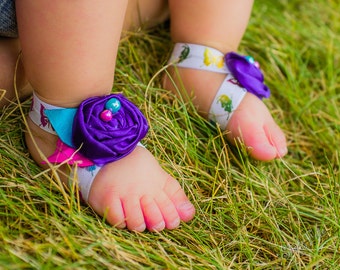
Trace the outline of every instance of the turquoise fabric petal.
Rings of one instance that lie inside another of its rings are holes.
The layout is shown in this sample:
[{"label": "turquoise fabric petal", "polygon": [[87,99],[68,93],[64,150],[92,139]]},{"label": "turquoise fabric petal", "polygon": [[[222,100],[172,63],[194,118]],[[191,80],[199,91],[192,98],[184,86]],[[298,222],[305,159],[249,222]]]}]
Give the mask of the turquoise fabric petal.
[{"label": "turquoise fabric petal", "polygon": [[75,108],[67,108],[65,109],[45,109],[44,112],[62,142],[69,146],[74,148],[74,145],[72,141],[72,130],[74,118],[77,111],[77,109]]}]

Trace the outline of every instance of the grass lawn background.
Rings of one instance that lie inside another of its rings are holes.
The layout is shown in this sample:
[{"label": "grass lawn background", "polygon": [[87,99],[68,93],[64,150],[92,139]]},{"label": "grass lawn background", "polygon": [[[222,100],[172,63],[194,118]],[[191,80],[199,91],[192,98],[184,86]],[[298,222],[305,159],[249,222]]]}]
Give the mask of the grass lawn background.
[{"label": "grass lawn background", "polygon": [[[269,1],[256,1],[251,20],[239,50],[242,54],[249,54],[259,61],[266,76],[266,82],[273,92],[271,98],[264,101],[288,137],[289,154],[282,160],[264,163],[249,159],[243,148],[230,147],[220,131],[198,116],[191,104],[187,104],[161,88],[161,75],[153,76],[166,64],[171,48],[168,26],[164,25],[152,30],[129,33],[121,42],[118,58],[114,91],[122,91],[140,106],[150,122],[150,132],[144,143],[157,158],[165,169],[178,179],[197,208],[196,219],[176,230],[157,233],[135,233],[112,228],[88,207],[81,205],[77,197],[66,191],[48,171],[42,172],[30,158],[23,140],[24,122],[18,106],[14,104],[2,110],[0,117],[0,269],[191,269],[338,269],[340,262],[340,199],[339,195],[340,183],[340,89],[340,2],[333,0],[287,0]],[[22,103],[23,110],[27,113],[30,101]]]}]

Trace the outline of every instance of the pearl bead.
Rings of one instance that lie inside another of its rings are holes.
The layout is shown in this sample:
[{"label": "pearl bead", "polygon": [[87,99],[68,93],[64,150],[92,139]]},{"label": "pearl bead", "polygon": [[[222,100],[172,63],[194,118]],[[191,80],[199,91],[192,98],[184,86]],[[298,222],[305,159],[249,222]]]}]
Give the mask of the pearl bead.
[{"label": "pearl bead", "polygon": [[120,101],[116,98],[112,98],[108,100],[105,105],[105,109],[110,110],[113,114],[116,113],[120,110],[121,106],[121,105]]},{"label": "pearl bead", "polygon": [[110,121],[113,117],[113,115],[111,111],[107,109],[103,111],[102,111],[100,115],[101,120],[102,120],[106,122]]}]

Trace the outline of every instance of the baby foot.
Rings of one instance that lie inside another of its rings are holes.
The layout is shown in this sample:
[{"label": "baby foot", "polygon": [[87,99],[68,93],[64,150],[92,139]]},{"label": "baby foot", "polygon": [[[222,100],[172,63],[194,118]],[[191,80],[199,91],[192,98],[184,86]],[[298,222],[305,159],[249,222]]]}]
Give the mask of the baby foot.
[{"label": "baby foot", "polygon": [[[269,111],[262,101],[253,94],[247,93],[236,110],[233,113],[227,127],[227,138],[230,143],[235,144],[238,139],[244,143],[252,157],[259,160],[267,161],[284,156],[287,152],[287,148],[285,136],[273,119]],[[207,117],[211,105],[218,89],[225,78],[225,74],[220,74],[208,71],[176,67],[176,73],[172,67],[168,70],[171,77],[171,81],[166,75],[164,78],[164,88],[171,90],[177,94],[183,91],[193,91],[194,95],[193,102],[203,116]],[[182,84],[185,89],[178,89]],[[188,94],[183,96],[192,96],[192,92]]]},{"label": "baby foot", "polygon": [[191,220],[194,214],[194,207],[189,201],[179,183],[162,169],[158,163],[148,150],[142,147],[137,147],[133,152],[126,157],[122,159],[104,166],[98,173],[92,186],[89,198],[89,202],[95,211],[106,217],[109,223],[118,227],[122,228],[126,227],[130,230],[139,231],[144,231],[146,228],[151,231],[160,231],[165,228],[170,229],[174,229],[179,225],[181,220],[185,222]]},{"label": "baby foot", "polygon": [[[90,206],[99,214],[105,217],[110,224],[119,228],[123,228],[127,227],[130,230],[142,232],[146,229],[153,231],[162,231],[164,228],[171,229],[178,227],[181,221],[187,222],[193,218],[195,210],[177,181],[165,172],[147,149],[138,146],[134,151],[127,156],[117,161],[105,165],[99,172],[95,178],[90,191],[89,200]],[[51,155],[54,151],[57,139],[57,136],[51,134],[46,132],[36,125],[28,118],[28,125],[40,150],[47,156]],[[30,136],[26,135],[27,145],[32,156],[38,164],[41,164],[42,160]]]}]

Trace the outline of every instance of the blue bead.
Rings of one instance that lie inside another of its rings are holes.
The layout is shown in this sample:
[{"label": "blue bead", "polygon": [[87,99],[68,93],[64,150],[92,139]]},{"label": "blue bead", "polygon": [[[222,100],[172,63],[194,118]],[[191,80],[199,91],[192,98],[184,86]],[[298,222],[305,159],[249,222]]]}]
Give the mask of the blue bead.
[{"label": "blue bead", "polygon": [[254,64],[255,62],[254,58],[251,56],[245,56],[245,58],[249,63]]},{"label": "blue bead", "polygon": [[112,98],[108,100],[105,105],[105,108],[109,110],[113,113],[117,113],[120,109],[121,108],[121,104],[119,100],[116,98]]}]

